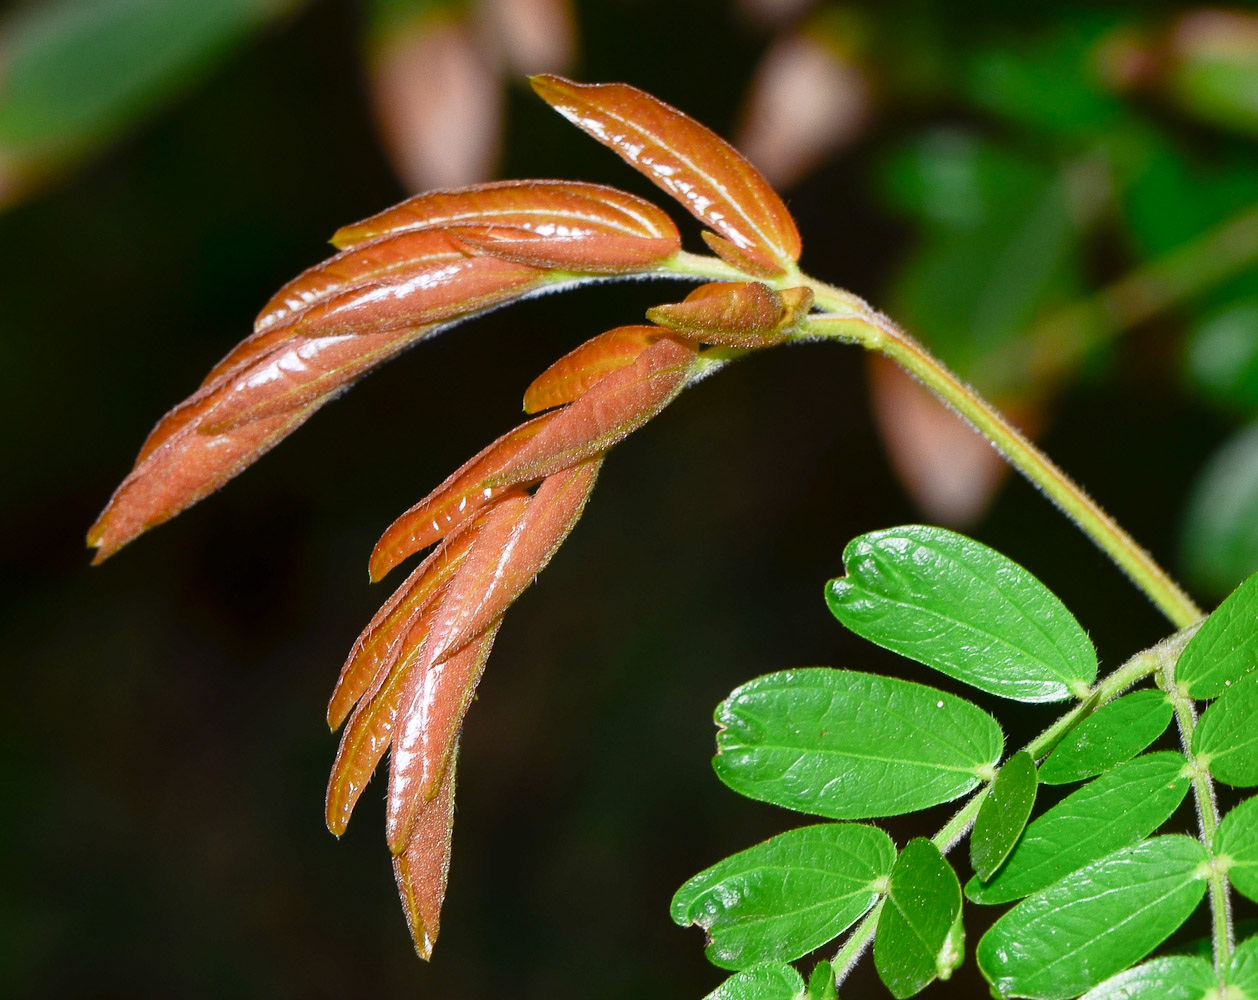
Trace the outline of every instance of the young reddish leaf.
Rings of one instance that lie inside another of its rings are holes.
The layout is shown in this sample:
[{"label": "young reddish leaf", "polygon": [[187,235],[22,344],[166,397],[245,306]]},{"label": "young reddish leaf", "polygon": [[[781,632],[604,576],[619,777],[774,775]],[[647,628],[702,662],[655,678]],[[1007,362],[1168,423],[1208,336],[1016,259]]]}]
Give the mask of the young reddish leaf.
[{"label": "young reddish leaf", "polygon": [[483,485],[490,489],[533,482],[605,451],[661,412],[682,390],[696,369],[698,353],[694,346],[670,336],[662,336],[643,351],[631,365],[608,373],[573,404],[554,412],[554,418],[499,470],[485,479]]},{"label": "young reddish leaf", "polygon": [[394,856],[393,865],[397,885],[408,927],[418,954],[424,960],[429,960],[439,929],[439,917],[447,886],[451,849],[455,786],[458,754],[456,744],[437,795],[419,808],[413,824],[410,839],[403,852]]},{"label": "young reddish leaf", "polygon": [[634,325],[616,328],[594,337],[556,361],[529,386],[524,395],[524,412],[532,414],[574,401],[609,373],[633,363],[640,354],[664,333],[658,326]]},{"label": "young reddish leaf", "polygon": [[771,279],[781,276],[783,270],[766,251],[752,245],[741,249],[730,241],[712,232],[701,232],[701,237],[711,250],[722,259],[742,271],[760,278]]},{"label": "young reddish leaf", "polygon": [[536,266],[599,272],[618,272],[649,267],[678,251],[681,239],[672,221],[661,209],[642,199],[608,186],[566,181],[506,181],[457,190],[425,193],[353,226],[343,227],[333,238],[334,245],[345,249],[383,236],[419,230],[448,229],[462,241],[496,255]]},{"label": "young reddish leaf", "polygon": [[342,669],[329,703],[327,717],[330,728],[336,730],[360,698],[375,686],[400,653],[402,639],[406,637],[421,613],[442,586],[447,583],[463,561],[476,535],[476,525],[472,524],[443,541],[406,579],[376,614],[354,643]]},{"label": "young reddish leaf", "polygon": [[534,90],[566,118],[611,149],[684,205],[690,212],[745,254],[763,258],[778,271],[790,269],[799,257],[801,246],[795,223],[782,201],[757,170],[729,144],[682,112],[627,84],[578,84],[558,76],[544,75],[531,78]]},{"label": "young reddish leaf", "polygon": [[808,313],[813,301],[813,292],[805,287],[792,288],[777,292],[760,282],[719,282],[701,286],[688,295],[682,303],[661,305],[648,310],[647,317],[654,323],[674,330],[705,343],[744,348],[766,347],[784,342]]},{"label": "young reddish leaf", "polygon": [[426,497],[395,520],[385,531],[375,546],[369,562],[369,574],[372,581],[377,581],[409,556],[445,537],[473,519],[490,501],[499,497],[501,491],[483,486],[484,480],[504,467],[519,450],[548,424],[557,414],[547,414],[522,424],[497,439],[458,469]]}]

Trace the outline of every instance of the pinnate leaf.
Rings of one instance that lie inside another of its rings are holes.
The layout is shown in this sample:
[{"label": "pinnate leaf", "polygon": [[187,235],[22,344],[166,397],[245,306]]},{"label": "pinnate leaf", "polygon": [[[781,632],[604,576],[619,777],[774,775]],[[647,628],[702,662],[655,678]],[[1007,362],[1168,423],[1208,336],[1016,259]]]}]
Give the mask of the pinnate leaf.
[{"label": "pinnate leaf", "polygon": [[1202,900],[1206,886],[1201,871],[1208,857],[1204,846],[1185,835],[1165,835],[1110,854],[1027,899],[1002,916],[980,941],[977,952],[979,967],[994,989],[1004,996],[1057,1000],[1078,996],[1143,958],[1182,924]]},{"label": "pinnate leaf", "polygon": [[1210,772],[1218,780],[1230,785],[1244,787],[1258,785],[1258,717],[1258,672],[1250,672],[1236,681],[1206,710],[1193,734],[1193,751],[1198,757],[1207,759]]},{"label": "pinnate leaf", "polygon": [[1012,756],[1001,768],[979,810],[970,839],[970,855],[972,866],[981,880],[989,880],[1014,848],[1029,818],[1035,801],[1038,782],[1034,758],[1029,753],[1021,752]]},{"label": "pinnate leaf", "polygon": [[1138,754],[1163,733],[1173,717],[1173,708],[1163,691],[1145,690],[1120,697],[1084,720],[1067,734],[1058,746],[1040,766],[1038,779],[1045,784],[1062,784],[1082,780],[1104,772]]},{"label": "pinnate leaf", "polygon": [[898,1000],[915,995],[939,975],[946,978],[959,959],[949,955],[944,963],[940,961],[956,931],[962,903],[960,887],[956,876],[936,846],[926,839],[918,838],[906,845],[892,869],[886,902],[879,918],[874,945],[874,962],[881,979]]},{"label": "pinnate leaf", "polygon": [[1218,698],[1236,681],[1258,667],[1258,572],[1244,581],[1206,620],[1184,649],[1176,665],[1175,678],[1195,700]]},{"label": "pinnate leaf", "polygon": [[1228,875],[1237,891],[1254,901],[1258,901],[1258,797],[1246,800],[1235,807],[1225,816],[1216,835],[1215,846],[1216,855],[1230,859]]},{"label": "pinnate leaf", "polygon": [[531,78],[534,90],[563,116],[621,156],[747,257],[779,272],[790,268],[799,257],[801,246],[796,224],[778,195],[754,167],[729,144],[688,116],[645,92],[625,84],[579,84],[551,74]]},{"label": "pinnate leaf", "polygon": [[854,824],[820,824],[792,830],[739,853],[696,875],[678,890],[671,903],[672,919],[681,926],[696,924],[708,932],[707,958],[721,968],[740,969],[768,960],[795,960],[831,940],[863,915],[878,899],[877,881],[889,875],[896,856],[890,837],[876,827]]},{"label": "pinnate leaf", "polygon": [[784,343],[797,328],[813,305],[812,289],[801,287],[777,291],[760,282],[716,282],[700,286],[688,295],[683,302],[656,306],[646,312],[652,322],[708,344],[753,349]]},{"label": "pinnate leaf", "polygon": [[863,637],[989,693],[1028,702],[1054,701],[1086,694],[1098,670],[1095,651],[1085,632],[1059,599],[1023,568],[986,546],[946,529],[914,525],[869,533],[850,542],[843,555],[848,575],[828,582],[825,595],[831,611],[844,625]]},{"label": "pinnate leaf", "polygon": [[803,1000],[806,987],[803,979],[793,967],[787,964],[774,962],[755,966],[730,977],[715,990],[706,996],[704,1000]]},{"label": "pinnate leaf", "polygon": [[1081,1000],[1203,1000],[1217,985],[1215,974],[1209,962],[1201,958],[1181,955],[1155,959],[1115,975],[1089,991]]},{"label": "pinnate leaf", "polygon": [[995,720],[974,705],[946,692],[888,677],[826,668],[805,668],[767,675],[738,687],[716,710],[718,752],[713,763],[718,777],[732,789],[751,798],[833,819],[852,819],[903,814],[957,798],[991,776],[1003,749],[1003,736]]},{"label": "pinnate leaf", "polygon": [[590,339],[554,363],[527,388],[524,397],[524,411],[530,414],[573,402],[610,373],[633,363],[643,351],[664,334],[660,326],[632,325],[613,329]]},{"label": "pinnate leaf", "polygon": [[967,883],[966,894],[973,902],[988,904],[1008,902],[1044,889],[1059,879],[1116,850],[1137,843],[1167,820],[1188,792],[1189,780],[1182,775],[1186,762],[1181,754],[1167,751],[1148,755],[1130,761],[1079,789],[1032,822],[995,878],[985,883],[976,878]]}]

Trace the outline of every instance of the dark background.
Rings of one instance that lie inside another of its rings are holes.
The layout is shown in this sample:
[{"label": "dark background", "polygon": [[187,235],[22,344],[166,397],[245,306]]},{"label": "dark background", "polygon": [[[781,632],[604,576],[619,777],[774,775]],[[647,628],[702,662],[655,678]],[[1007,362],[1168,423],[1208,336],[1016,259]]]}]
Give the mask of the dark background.
[{"label": "dark background", "polygon": [[[718,858],[798,823],[800,817],[729,793],[711,775],[712,708],[735,685],[766,671],[813,663],[918,676],[918,670],[850,636],[827,614],[820,592],[854,534],[921,518],[891,475],[870,418],[862,356],[822,344],[765,353],[702,383],[611,456],[584,521],[541,579],[507,618],[464,736],[450,892],[432,965],[414,959],[382,843],[379,781],[340,843],[324,830],[321,801],[336,742],[323,725],[324,704],[344,654],[388,590],[366,585],[365,558],[382,527],[517,417],[522,388],[554,358],[596,331],[631,321],[676,289],[640,284],[589,289],[504,309],[416,349],[366,381],[227,488],[94,570],[81,540],[154,422],[248,329],[256,310],[282,281],[325,256],[331,231],[404,196],[378,148],[355,47],[362,14],[354,4],[323,0],[271,28],[176,105],[65,181],[0,216],[0,560],[0,646],[6,689],[0,704],[0,994],[36,997],[701,997],[722,978],[702,957],[700,934],[671,924],[666,904],[677,885]],[[1175,567],[1175,523],[1191,478],[1229,426],[1154,365],[1132,363],[1065,392],[1042,444],[1160,559]],[[728,135],[765,37],[716,0],[610,0],[581,7],[582,79],[631,79]],[[972,534],[1030,567],[1080,616],[1110,668],[1169,629],[1142,597],[1028,485],[1011,479]],[[804,235],[806,269],[877,300],[913,234],[869,197],[868,173],[882,149],[922,122],[913,108],[883,117],[863,140],[787,193]],[[577,176],[653,193],[645,183],[518,86],[511,90],[502,176]],[[1010,14],[1003,4],[965,4],[958,18],[1031,17],[1019,30],[1037,31],[1055,7]],[[985,702],[1018,735],[1051,721],[1054,712]],[[942,996],[985,996],[971,956]],[[888,826],[899,839],[937,827],[948,807]],[[877,995],[871,967],[863,964],[849,995]]]}]

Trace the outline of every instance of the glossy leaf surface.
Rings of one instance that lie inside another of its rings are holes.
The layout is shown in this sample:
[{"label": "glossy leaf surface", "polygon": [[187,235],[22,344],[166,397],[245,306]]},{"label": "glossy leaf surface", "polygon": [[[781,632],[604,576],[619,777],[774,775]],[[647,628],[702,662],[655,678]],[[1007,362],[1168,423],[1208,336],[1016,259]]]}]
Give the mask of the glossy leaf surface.
[{"label": "glossy leaf surface", "polygon": [[1203,1000],[1209,992],[1217,986],[1217,979],[1209,962],[1201,958],[1185,956],[1172,956],[1155,959],[1113,976],[1088,992],[1081,1000]]},{"label": "glossy leaf surface", "polygon": [[1033,808],[1038,784],[1034,759],[1029,753],[1021,752],[1012,756],[1001,768],[979,810],[970,838],[970,860],[978,878],[987,881],[1007,858],[1021,835]]},{"label": "glossy leaf surface", "polygon": [[558,360],[530,384],[524,395],[524,411],[530,414],[573,402],[610,373],[633,363],[663,332],[659,326],[633,325],[613,329],[592,338]]},{"label": "glossy leaf surface", "polygon": [[1236,890],[1252,900],[1258,901],[1258,796],[1247,800],[1234,807],[1224,818],[1218,830],[1215,841],[1215,854],[1231,859],[1227,874]]},{"label": "glossy leaf surface", "polygon": [[813,292],[803,287],[776,291],[761,282],[717,282],[699,286],[680,303],[660,305],[647,310],[647,316],[652,322],[709,344],[752,349],[780,344],[790,337],[813,305]]},{"label": "glossy leaf surface", "polygon": [[792,966],[782,963],[766,963],[741,972],[728,979],[715,990],[706,996],[704,1000],[802,1000],[806,987],[803,979]]},{"label": "glossy leaf surface", "polygon": [[1193,751],[1199,757],[1208,758],[1210,773],[1225,784],[1243,787],[1258,785],[1258,712],[1258,673],[1251,672],[1235,682],[1206,710],[1193,734]]},{"label": "glossy leaf surface", "polygon": [[960,887],[956,876],[936,846],[926,839],[920,838],[908,842],[892,869],[887,899],[879,919],[874,944],[874,961],[880,978],[898,1000],[915,995],[941,973],[946,977],[952,966],[940,969],[940,957],[959,917],[962,903]]},{"label": "glossy leaf surface", "polygon": [[718,753],[713,762],[718,777],[732,789],[751,798],[836,820],[903,814],[955,799],[990,775],[1001,754],[1004,741],[998,724],[983,711],[956,696],[924,686],[882,676],[823,668],[808,668],[767,675],[737,688],[716,711]]},{"label": "glossy leaf surface", "polygon": [[782,201],[757,170],[728,143],[683,113],[635,87],[624,84],[579,84],[554,75],[532,77],[533,89],[567,119],[611,149],[681,203],[690,212],[741,251],[780,269],[789,268],[799,257],[801,246],[795,223]]},{"label": "glossy leaf surface", "polygon": [[1006,862],[993,879],[985,884],[976,878],[966,884],[966,895],[974,902],[988,904],[1009,902],[1045,888],[1068,874],[1116,850],[1132,845],[1153,832],[1170,817],[1188,791],[1189,781],[1180,775],[1186,765],[1182,755],[1170,751],[1147,755],[1128,762],[1083,787],[1031,822]]},{"label": "glossy leaf surface", "polygon": [[411,837],[404,850],[393,857],[394,875],[409,930],[417,952],[425,960],[429,959],[439,931],[440,913],[447,886],[451,853],[457,754],[455,749],[437,795],[419,809],[412,828]]},{"label": "glossy leaf surface", "polygon": [[1005,996],[1058,1000],[1080,995],[1144,957],[1179,927],[1199,905],[1207,885],[1198,872],[1208,857],[1202,844],[1188,837],[1176,834],[1159,837],[1108,855],[1027,899],[1000,918],[979,943],[976,954],[981,971],[995,989]]},{"label": "glossy leaf surface", "polygon": [[509,180],[454,190],[426,192],[363,221],[339,229],[332,240],[339,250],[407,232],[443,229],[452,231],[457,238],[489,253],[515,259],[534,266],[580,271],[619,272],[649,267],[680,249],[680,235],[668,215],[650,202],[608,186],[571,181]]},{"label": "glossy leaf surface", "polygon": [[672,919],[682,927],[694,924],[708,932],[707,958],[722,968],[740,969],[768,960],[795,960],[831,940],[862,916],[879,898],[874,882],[890,874],[897,853],[889,837],[876,827],[854,824],[820,824],[792,830],[732,856],[690,879],[674,896],[671,906]]},{"label": "glossy leaf surface", "polygon": [[848,576],[829,581],[825,596],[832,613],[848,628],[865,638],[987,692],[1027,702],[1054,701],[1085,693],[1097,674],[1096,654],[1086,633],[1060,601],[1026,570],[984,545],[942,528],[913,525],[873,532],[853,540],[843,552]]},{"label": "glossy leaf surface", "polygon": [[1174,710],[1164,693],[1157,690],[1143,690],[1123,696],[1106,705],[1080,723],[1066,735],[1058,746],[1039,767],[1039,778],[1043,784],[1062,784],[1082,780],[1107,771],[1116,765],[1134,757],[1160,736],[1170,723]]},{"label": "glossy leaf surface", "polygon": [[1258,574],[1254,574],[1232,592],[1206,620],[1184,649],[1176,665],[1175,677],[1193,699],[1201,700],[1217,698],[1243,676],[1258,667]]}]

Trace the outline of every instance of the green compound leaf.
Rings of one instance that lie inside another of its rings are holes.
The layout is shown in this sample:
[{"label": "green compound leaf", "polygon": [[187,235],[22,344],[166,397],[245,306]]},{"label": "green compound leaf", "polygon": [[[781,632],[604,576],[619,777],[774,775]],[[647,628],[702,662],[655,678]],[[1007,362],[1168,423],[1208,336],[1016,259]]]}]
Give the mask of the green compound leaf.
[{"label": "green compound leaf", "polygon": [[1181,775],[1187,763],[1182,755],[1170,751],[1151,754],[1123,764],[1072,794],[1031,823],[996,878],[985,884],[975,877],[968,882],[965,891],[971,901],[983,904],[1005,903],[1042,890],[1068,874],[1120,848],[1135,844],[1158,828],[1173,813],[1188,791],[1190,781]]},{"label": "green compound leaf", "polygon": [[1176,666],[1175,677],[1192,698],[1200,700],[1218,698],[1235,682],[1258,667],[1258,573],[1251,576],[1226,598],[1204,623],[1185,648]]},{"label": "green compound leaf", "polygon": [[1240,803],[1227,814],[1220,825],[1215,841],[1215,851],[1218,856],[1230,859],[1231,865],[1227,873],[1236,890],[1252,900],[1258,901],[1258,796]]},{"label": "green compound leaf", "polygon": [[892,870],[887,900],[879,920],[874,943],[874,960],[879,976],[897,1000],[913,996],[938,976],[946,978],[959,962],[960,933],[957,926],[962,903],[959,883],[955,874],[936,846],[926,839],[916,838],[904,847]]},{"label": "green compound leaf", "polygon": [[792,966],[782,963],[766,963],[746,970],[728,979],[703,1000],[804,1000],[805,984],[801,976]]},{"label": "green compound leaf", "polygon": [[955,799],[990,777],[1003,749],[1003,737],[996,720],[966,700],[929,687],[877,675],[824,668],[806,668],[765,675],[738,688],[718,707],[714,718],[720,727],[713,767],[722,783],[747,797],[833,819],[854,819],[903,814]]},{"label": "green compound leaf", "polygon": [[1107,771],[1141,752],[1164,732],[1173,717],[1173,708],[1163,691],[1145,690],[1124,696],[1103,707],[1072,730],[1039,768],[1039,780],[1045,784],[1063,784],[1082,780]]},{"label": "green compound leaf", "polygon": [[846,627],[867,639],[989,693],[1026,702],[1047,702],[1085,695],[1097,672],[1096,653],[1085,632],[1059,599],[1022,567],[982,544],[941,528],[911,525],[867,534],[853,540],[843,552],[848,576],[829,581],[825,595],[831,611]]},{"label": "green compound leaf", "polygon": [[1220,781],[1233,786],[1244,787],[1258,785],[1258,707],[1258,673],[1249,673],[1233,683],[1204,713],[1194,733],[1192,745],[1194,754],[1207,760],[1211,774]]},{"label": "green compound leaf", "polygon": [[1202,958],[1182,956],[1174,956],[1153,960],[1114,976],[1088,992],[1081,1000],[1202,1000],[1218,985],[1211,963]]},{"label": "green compound leaf", "polygon": [[1034,758],[1028,753],[1022,751],[1012,756],[1000,770],[979,810],[970,840],[971,863],[980,879],[988,881],[1014,848],[1030,816],[1035,801],[1038,783]]},{"label": "green compound leaf", "polygon": [[728,858],[689,880],[674,896],[671,907],[672,920],[684,927],[694,923],[708,932],[710,943],[705,953],[712,963],[722,968],[741,969],[769,960],[795,960],[829,941],[861,917],[879,898],[874,883],[890,874],[897,853],[889,836],[875,827],[853,824],[820,824],[790,831]]},{"label": "green compound leaf", "polygon": [[1250,1000],[1258,996],[1258,937],[1251,937],[1238,945],[1230,961],[1226,977],[1229,988],[1228,996],[1232,997],[1232,988],[1238,988]]},{"label": "green compound leaf", "polygon": [[1207,885],[1199,873],[1207,860],[1206,848],[1186,835],[1161,836],[1109,855],[1022,902],[999,919],[977,945],[978,966],[995,990],[1004,996],[1056,1000],[1078,996],[1144,957],[1179,927],[1200,903]]},{"label": "green compound leaf", "polygon": [[836,1000],[837,996],[835,973],[829,961],[822,961],[814,969],[809,979],[807,991],[807,1000]]}]

